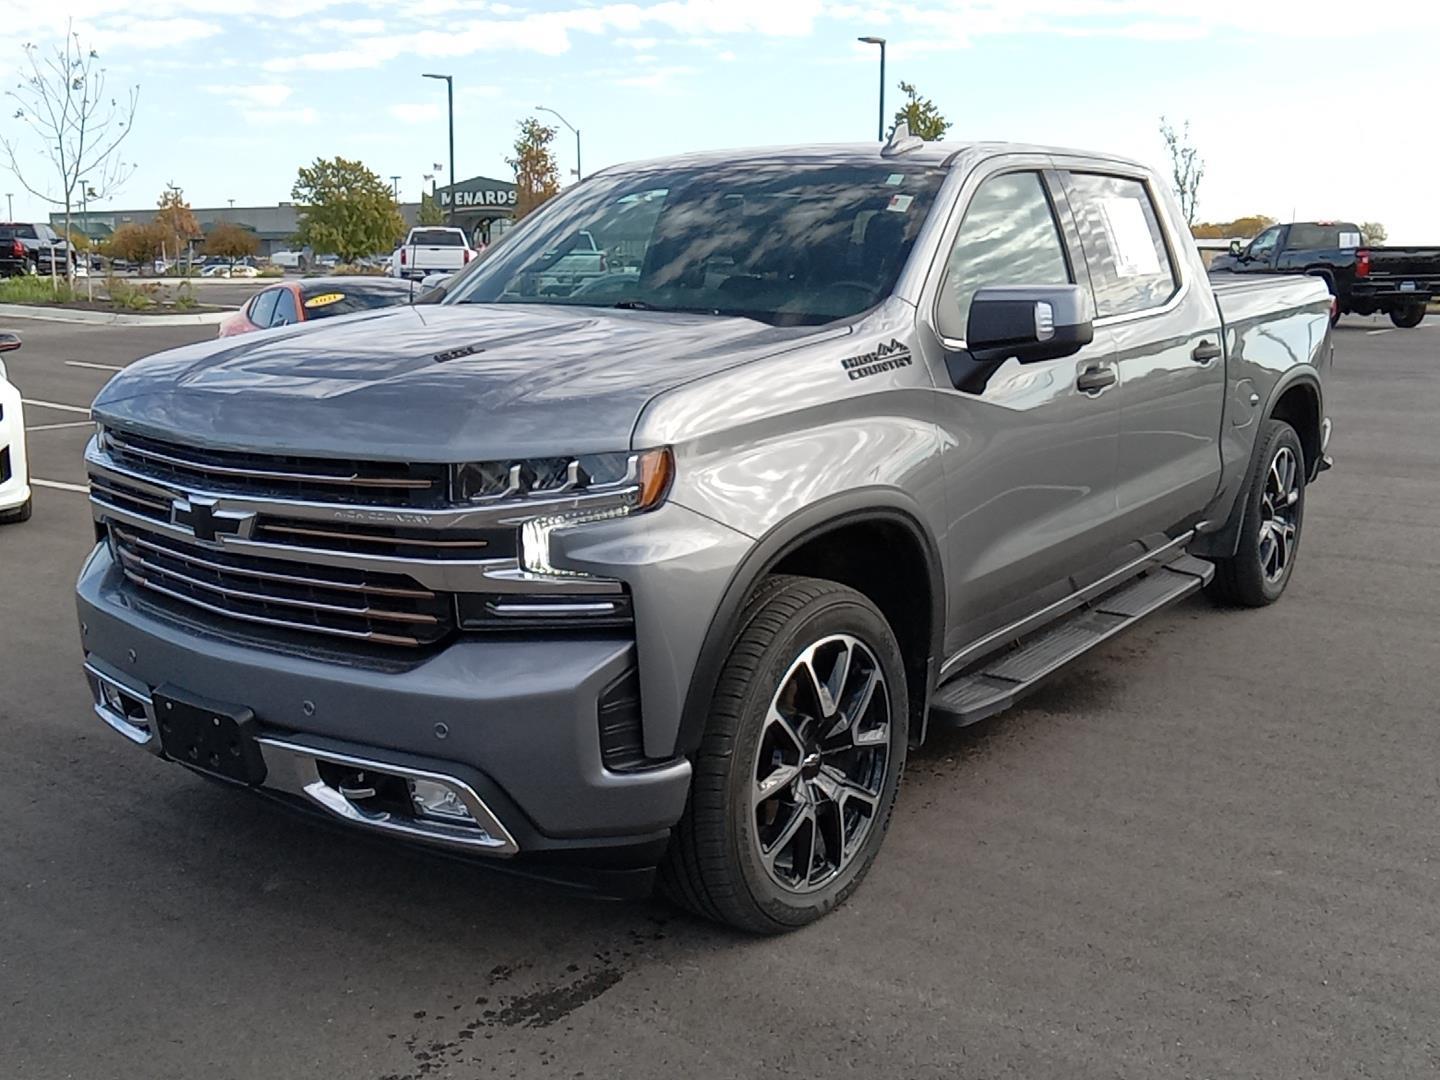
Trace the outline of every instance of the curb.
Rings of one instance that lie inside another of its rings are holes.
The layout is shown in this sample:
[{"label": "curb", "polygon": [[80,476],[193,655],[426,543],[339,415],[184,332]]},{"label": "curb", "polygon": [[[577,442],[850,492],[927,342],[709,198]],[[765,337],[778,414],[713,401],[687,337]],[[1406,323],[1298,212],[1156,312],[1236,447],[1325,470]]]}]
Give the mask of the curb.
[{"label": "curb", "polygon": [[119,326],[155,326],[206,325],[217,324],[230,315],[231,311],[160,315],[149,315],[88,311],[84,310],[12,304],[0,304],[0,317],[22,318],[62,323]]}]

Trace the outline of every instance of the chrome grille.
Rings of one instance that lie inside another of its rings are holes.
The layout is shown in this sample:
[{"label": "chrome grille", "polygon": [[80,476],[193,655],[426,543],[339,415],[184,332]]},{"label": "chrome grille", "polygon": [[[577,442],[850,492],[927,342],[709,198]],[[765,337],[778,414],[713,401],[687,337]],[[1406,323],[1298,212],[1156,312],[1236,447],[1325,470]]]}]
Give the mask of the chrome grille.
[{"label": "chrome grille", "polygon": [[261,454],[186,446],[108,427],[104,435],[104,449],[117,464],[161,483],[195,486],[222,493],[309,501],[398,506],[435,507],[444,506],[448,495],[448,469],[442,464],[380,462]]},{"label": "chrome grille", "polygon": [[376,574],[348,568],[306,565],[213,550],[136,528],[111,523],[109,533],[113,551],[126,578],[149,591],[179,603],[242,622],[393,646],[416,648],[439,642],[455,629],[451,595],[431,590],[402,575]]}]

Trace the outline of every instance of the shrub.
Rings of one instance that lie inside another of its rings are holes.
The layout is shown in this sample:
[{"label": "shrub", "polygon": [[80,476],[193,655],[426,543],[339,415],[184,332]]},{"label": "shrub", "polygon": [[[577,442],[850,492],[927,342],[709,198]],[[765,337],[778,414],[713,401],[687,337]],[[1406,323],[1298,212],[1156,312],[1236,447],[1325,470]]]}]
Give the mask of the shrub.
[{"label": "shrub", "polygon": [[53,286],[50,277],[43,275],[23,275],[0,280],[0,302],[21,304],[66,303],[74,300],[74,293],[70,284],[63,278],[58,278]]},{"label": "shrub", "polygon": [[190,281],[186,280],[179,285],[173,298],[173,304],[177,309],[186,310],[197,306],[198,302],[193,292],[193,288]]},{"label": "shrub", "polygon": [[263,278],[275,278],[284,277],[284,272],[283,268],[275,266],[267,266],[259,269],[258,277]]}]

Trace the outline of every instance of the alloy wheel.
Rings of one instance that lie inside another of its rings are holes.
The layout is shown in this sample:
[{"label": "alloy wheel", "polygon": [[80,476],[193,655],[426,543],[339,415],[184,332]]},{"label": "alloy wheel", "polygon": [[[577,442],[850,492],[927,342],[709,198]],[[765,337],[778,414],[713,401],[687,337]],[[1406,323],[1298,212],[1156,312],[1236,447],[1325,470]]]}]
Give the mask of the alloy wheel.
[{"label": "alloy wheel", "polygon": [[757,748],[751,784],[755,844],[767,874],[781,887],[795,893],[809,893],[830,883],[855,859],[877,818],[890,764],[890,692],[873,649],[852,635],[838,634],[825,637],[806,648],[788,669],[770,703]]},{"label": "alloy wheel", "polygon": [[1299,525],[1298,505],[1300,498],[1298,458],[1289,446],[1281,446],[1269,466],[1261,499],[1258,545],[1261,572],[1266,582],[1272,585],[1282,579],[1293,561]]}]

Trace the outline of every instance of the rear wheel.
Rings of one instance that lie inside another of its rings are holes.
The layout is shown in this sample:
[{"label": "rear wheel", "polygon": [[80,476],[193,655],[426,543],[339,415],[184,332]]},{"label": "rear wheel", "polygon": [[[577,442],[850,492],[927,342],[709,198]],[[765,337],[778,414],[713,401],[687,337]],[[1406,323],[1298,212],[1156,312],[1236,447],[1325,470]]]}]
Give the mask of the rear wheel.
[{"label": "rear wheel", "polygon": [[1389,314],[1391,320],[1397,328],[1413,328],[1419,326],[1426,314],[1426,306],[1422,302],[1401,308],[1392,309]]},{"label": "rear wheel", "polygon": [[696,913],[754,933],[779,933],[811,923],[841,903],[858,887],[884,839],[904,763],[908,736],[908,704],[903,661],[892,630],[877,608],[859,592],[829,581],[797,577],[771,577],[748,605],[715,691],[706,733],[696,758],[690,799],[661,871],[661,886],[672,899]]},{"label": "rear wheel", "polygon": [[1261,444],[1244,498],[1244,512],[1238,549],[1233,557],[1216,560],[1216,574],[1211,585],[1211,594],[1223,602],[1248,607],[1268,606],[1281,596],[1293,571],[1301,535],[1305,490],[1305,460],[1299,437],[1290,424],[1274,419],[1266,421],[1261,431]]}]

